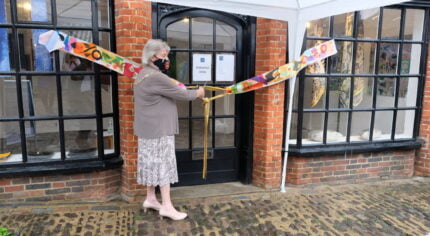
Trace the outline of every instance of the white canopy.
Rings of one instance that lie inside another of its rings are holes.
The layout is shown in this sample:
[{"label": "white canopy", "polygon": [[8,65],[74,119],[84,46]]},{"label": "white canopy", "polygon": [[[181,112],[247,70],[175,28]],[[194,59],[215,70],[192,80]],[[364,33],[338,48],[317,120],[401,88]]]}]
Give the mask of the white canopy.
[{"label": "white canopy", "polygon": [[[288,52],[290,61],[299,58],[306,28],[306,22],[313,20],[335,15],[362,10],[406,2],[408,0],[151,0],[157,2],[201,8],[259,17],[288,21]],[[285,182],[286,166],[288,155],[288,147],[290,132],[292,102],[296,78],[289,79],[290,84],[288,117],[287,118],[285,146],[286,152],[284,157],[284,161],[282,177],[281,191],[285,193]]]}]

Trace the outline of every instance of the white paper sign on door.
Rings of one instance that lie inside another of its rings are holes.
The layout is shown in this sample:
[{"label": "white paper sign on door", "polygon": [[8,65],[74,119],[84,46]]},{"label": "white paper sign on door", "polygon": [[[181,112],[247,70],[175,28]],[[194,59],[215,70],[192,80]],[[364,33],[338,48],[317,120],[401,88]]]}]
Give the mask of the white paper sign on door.
[{"label": "white paper sign on door", "polygon": [[217,54],[216,59],[216,81],[233,82],[234,80],[235,55],[231,54]]},{"label": "white paper sign on door", "polygon": [[212,55],[210,54],[199,54],[195,53],[194,55],[193,53],[193,81],[198,81],[196,82],[203,81],[211,81],[212,61]]}]

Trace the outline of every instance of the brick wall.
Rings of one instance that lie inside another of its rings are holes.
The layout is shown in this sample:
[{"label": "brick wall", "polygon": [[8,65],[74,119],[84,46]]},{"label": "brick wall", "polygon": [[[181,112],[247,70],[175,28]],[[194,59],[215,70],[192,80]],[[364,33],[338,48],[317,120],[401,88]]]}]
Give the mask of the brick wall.
[{"label": "brick wall", "polygon": [[384,179],[406,178],[412,176],[414,171],[415,149],[408,151],[384,152],[349,155],[333,155],[318,157],[289,157],[287,171],[287,183],[296,185],[309,184],[332,184],[355,183],[378,181]]},{"label": "brick wall", "polygon": [[73,174],[51,175],[31,177],[5,178],[0,178],[0,202],[16,202],[39,201],[71,200],[82,201],[106,201],[119,197],[120,187],[121,173],[120,169],[116,169],[82,174]]},{"label": "brick wall", "polygon": [[[116,37],[117,53],[128,58],[140,63],[141,53],[145,42],[152,37],[151,20],[151,2],[139,0],[115,0],[115,21]],[[138,198],[142,197],[144,193],[144,188],[136,183],[137,144],[137,138],[134,134],[133,129],[134,110],[133,95],[133,80],[123,76],[119,76],[118,92],[119,96],[120,130],[120,135],[121,155],[125,161],[122,170],[122,194],[125,200],[130,201],[134,201]]]},{"label": "brick wall", "polygon": [[[253,168],[252,179],[254,185],[265,188],[273,188],[278,187],[280,183],[282,160],[281,154],[282,146],[283,127],[284,103],[284,83],[279,84],[255,91],[254,118],[254,127]],[[256,74],[260,74],[264,72],[272,70],[278,66],[285,64],[286,60],[287,23],[281,21],[257,18],[256,53]]]},{"label": "brick wall", "polygon": [[415,175],[422,176],[430,176],[430,45],[428,45],[426,72],[424,94],[422,113],[420,127],[420,136],[424,143],[417,156],[415,164]]}]

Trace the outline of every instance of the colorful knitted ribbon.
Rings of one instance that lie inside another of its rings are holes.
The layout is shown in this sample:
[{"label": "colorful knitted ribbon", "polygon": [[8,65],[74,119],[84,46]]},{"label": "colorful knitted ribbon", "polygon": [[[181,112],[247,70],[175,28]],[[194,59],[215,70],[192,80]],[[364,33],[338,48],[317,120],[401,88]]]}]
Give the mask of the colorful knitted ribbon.
[{"label": "colorful knitted ribbon", "polygon": [[[206,178],[207,174],[208,134],[208,130],[210,111],[210,105],[213,100],[232,94],[239,94],[270,86],[284,81],[297,75],[299,71],[309,65],[324,59],[337,53],[334,40],[330,40],[306,50],[300,57],[300,58],[273,70],[251,78],[232,85],[226,88],[210,86],[204,86],[205,90],[218,91],[226,92],[210,98],[203,98],[204,112],[204,152],[202,177]],[[142,68],[141,65],[100,47],[92,43],[87,42],[60,32],[51,30],[39,36],[39,43],[45,46],[51,52],[56,50],[60,50],[91,61],[126,76],[136,79],[138,74]],[[182,83],[172,79],[179,87],[186,88]],[[197,88],[197,86],[188,86],[188,88]]]}]

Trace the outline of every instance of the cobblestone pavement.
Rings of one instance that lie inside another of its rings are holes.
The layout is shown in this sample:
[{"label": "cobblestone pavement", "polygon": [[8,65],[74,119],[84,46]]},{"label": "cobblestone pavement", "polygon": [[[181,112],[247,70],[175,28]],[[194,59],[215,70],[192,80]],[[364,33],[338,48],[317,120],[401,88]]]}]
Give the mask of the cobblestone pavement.
[{"label": "cobblestone pavement", "polygon": [[391,181],[369,184],[308,187],[304,188],[288,188],[288,193],[268,192],[179,200],[175,202],[179,209],[189,213],[189,217],[182,221],[160,220],[156,211],[149,211],[146,215],[138,205],[121,202],[95,203],[38,203],[0,204],[0,226],[6,227],[18,235],[79,235],[207,235],[427,235],[430,231],[430,178],[414,178],[412,179]]}]

